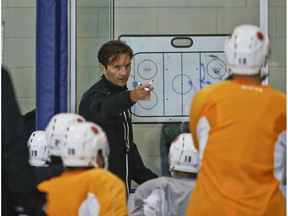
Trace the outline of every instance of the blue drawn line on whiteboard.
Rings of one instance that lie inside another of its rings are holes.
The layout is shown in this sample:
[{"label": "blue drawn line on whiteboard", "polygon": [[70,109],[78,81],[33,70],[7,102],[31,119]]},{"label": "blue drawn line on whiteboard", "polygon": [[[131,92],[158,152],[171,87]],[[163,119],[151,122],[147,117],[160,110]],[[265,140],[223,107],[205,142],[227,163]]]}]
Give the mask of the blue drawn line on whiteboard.
[{"label": "blue drawn line on whiteboard", "polygon": [[[206,75],[205,67],[203,63],[200,63],[200,76],[201,76],[201,72],[203,69],[203,76],[204,77],[200,77],[200,84],[205,84],[205,73]],[[203,86],[201,85],[200,85],[201,87]]]},{"label": "blue drawn line on whiteboard", "polygon": [[194,85],[193,84],[192,80],[190,80],[188,81],[188,85],[189,85],[193,88],[196,93],[197,91]]},{"label": "blue drawn line on whiteboard", "polygon": [[211,85],[209,84],[213,84],[209,81],[210,80],[206,81],[206,84]]}]

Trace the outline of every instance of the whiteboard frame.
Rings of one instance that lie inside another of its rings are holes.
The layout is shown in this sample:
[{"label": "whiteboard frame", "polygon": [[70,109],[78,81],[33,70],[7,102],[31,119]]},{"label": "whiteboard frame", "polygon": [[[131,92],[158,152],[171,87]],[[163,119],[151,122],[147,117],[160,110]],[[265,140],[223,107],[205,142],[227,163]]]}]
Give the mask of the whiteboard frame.
[{"label": "whiteboard frame", "polygon": [[[137,73],[139,73],[136,68],[139,68],[138,62],[134,59],[139,55],[158,54],[168,55],[178,54],[182,56],[192,54],[202,55],[208,53],[220,53],[224,55],[224,44],[228,34],[196,34],[192,35],[184,34],[177,34],[175,35],[120,35],[118,39],[126,42],[131,47],[134,52],[133,65],[132,63],[133,68],[132,75],[130,73],[130,78],[127,84],[129,89],[131,89],[131,81],[130,83],[131,76],[135,78]],[[189,112],[187,106],[187,95],[185,102],[185,107],[181,105],[181,113],[177,112],[173,115],[167,111],[167,101],[171,100],[172,95],[165,94],[161,89],[157,93],[157,85],[162,85],[157,82],[162,80],[157,79],[154,86],[155,88],[150,100],[157,100],[158,106],[154,105],[149,108],[149,100],[147,106],[141,106],[145,102],[138,101],[131,109],[133,115],[132,119],[133,123],[177,123],[189,120]],[[170,43],[176,38],[190,38],[193,42],[192,46],[186,47],[175,47]],[[162,75],[163,73],[163,80],[169,80],[165,78],[164,66],[160,66]],[[201,89],[203,86],[197,86],[197,91]],[[162,117],[154,113],[163,113]],[[194,93],[189,102],[189,107],[194,95]],[[160,101],[157,96],[162,93]],[[148,111],[152,111],[151,115],[147,115]],[[186,64],[181,63],[184,69]],[[148,56],[146,63],[150,60]],[[172,61],[176,62],[177,60],[173,59]],[[223,80],[217,79],[217,82]],[[216,84],[216,81],[212,82]],[[180,97],[184,97],[182,94]],[[162,63],[160,59],[160,64]],[[163,86],[159,88],[164,88]],[[224,57],[224,61],[226,61]],[[179,74],[175,76],[181,75]]]}]

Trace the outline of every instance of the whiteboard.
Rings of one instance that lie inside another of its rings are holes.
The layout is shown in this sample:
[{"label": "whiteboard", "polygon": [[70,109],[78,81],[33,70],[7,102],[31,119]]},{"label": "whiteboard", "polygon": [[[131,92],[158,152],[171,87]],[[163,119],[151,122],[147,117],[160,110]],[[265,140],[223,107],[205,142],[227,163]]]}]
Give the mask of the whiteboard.
[{"label": "whiteboard", "polygon": [[189,120],[190,106],[194,96],[197,91],[204,87],[226,79],[230,75],[226,63],[224,52],[224,43],[227,35],[157,35],[153,36],[137,35],[121,35],[119,39],[126,42],[134,51],[132,63],[132,68],[127,85],[128,89],[133,89],[136,83],[146,83],[153,80],[154,91],[152,91],[150,99],[143,101],[139,101],[130,109],[133,115],[132,119],[133,123],[148,123],[157,122],[161,123],[168,122],[181,122]]}]

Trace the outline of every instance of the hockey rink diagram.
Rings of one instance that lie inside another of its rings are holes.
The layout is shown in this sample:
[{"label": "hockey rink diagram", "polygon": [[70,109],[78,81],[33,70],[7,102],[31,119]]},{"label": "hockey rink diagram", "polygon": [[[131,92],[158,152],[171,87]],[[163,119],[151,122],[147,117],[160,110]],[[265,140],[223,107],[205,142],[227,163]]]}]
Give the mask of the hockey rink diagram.
[{"label": "hockey rink diagram", "polygon": [[[139,101],[130,109],[133,115],[132,119],[134,123],[157,122],[178,122],[187,121],[189,117],[191,102],[196,92],[205,86],[213,84],[226,79],[229,75],[223,50],[203,51],[188,51],[182,52],[182,50],[169,52],[158,52],[154,51],[137,52],[136,49],[132,62],[132,70],[127,84],[129,89],[133,89],[137,83],[148,83],[152,80],[154,88],[149,99],[143,101]],[[135,50],[133,44],[128,44]]]}]

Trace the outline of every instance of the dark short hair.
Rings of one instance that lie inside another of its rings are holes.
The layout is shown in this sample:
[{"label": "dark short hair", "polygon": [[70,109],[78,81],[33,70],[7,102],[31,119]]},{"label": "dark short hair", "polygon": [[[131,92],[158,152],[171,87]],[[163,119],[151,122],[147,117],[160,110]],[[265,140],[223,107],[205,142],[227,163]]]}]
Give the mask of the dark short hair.
[{"label": "dark short hair", "polygon": [[132,50],[124,41],[117,40],[113,40],[106,43],[102,46],[98,52],[98,61],[106,67],[107,67],[107,65],[112,63],[116,61],[118,58],[120,54],[128,53],[131,59],[132,59],[133,55],[133,51]]}]

